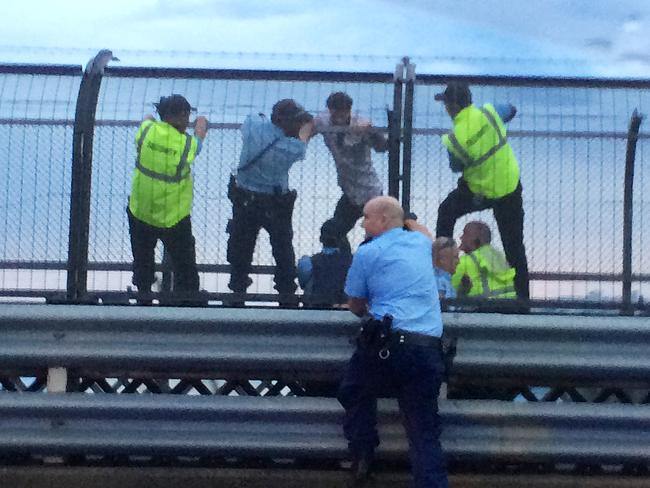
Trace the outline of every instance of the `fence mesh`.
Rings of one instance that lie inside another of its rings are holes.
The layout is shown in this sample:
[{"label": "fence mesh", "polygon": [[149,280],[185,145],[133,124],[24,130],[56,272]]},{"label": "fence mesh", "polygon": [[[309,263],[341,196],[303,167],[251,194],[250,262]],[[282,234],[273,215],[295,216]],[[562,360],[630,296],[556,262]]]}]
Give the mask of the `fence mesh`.
[{"label": "fence mesh", "polygon": [[72,138],[75,105],[81,74],[80,68],[76,74],[52,74],[0,73],[0,204],[0,260],[7,262],[0,271],[0,288],[4,290],[57,290],[65,288],[66,273],[61,269],[29,269],[34,262],[51,261],[64,263],[67,258],[71,173]]},{"label": "fence mesh", "polygon": [[[520,164],[525,214],[524,237],[531,276],[536,279],[531,283],[531,297],[539,299],[585,299],[597,301],[620,300],[623,251],[623,199],[627,129],[633,110],[650,106],[650,90],[597,87],[548,86],[541,80],[532,86],[472,85],[473,100],[476,105],[511,103],[518,108],[517,116],[508,124],[508,137]],[[440,135],[452,126],[443,104],[433,101],[434,94],[443,90],[445,85],[423,82],[416,85],[415,98],[411,207],[429,226],[435,226],[438,205],[455,186],[457,177],[448,169],[448,157],[440,142]],[[635,232],[637,243],[641,240],[643,218],[643,149],[648,137],[646,132],[641,134],[636,163],[639,173],[636,187]],[[471,220],[485,220],[497,235],[493,214],[489,210],[468,215],[457,222],[454,236],[459,237],[465,223]],[[650,262],[644,260],[637,252],[633,273],[647,273]],[[640,283],[634,283],[635,302],[641,291]],[[585,274],[594,275],[585,281]],[[557,274],[564,275],[559,282]]]},{"label": "fence mesh", "polygon": [[[565,298],[620,302],[623,254],[623,204],[627,128],[633,110],[647,111],[650,106],[650,89],[647,83],[572,81],[491,77],[471,80],[475,103],[513,103],[519,112],[508,125],[509,138],[521,167],[525,213],[525,241],[532,281],[532,298],[552,300]],[[324,112],[326,96],[335,91],[347,91],[354,99],[353,113],[371,120],[374,126],[387,129],[386,108],[393,104],[393,84],[388,75],[378,82],[354,73],[322,76],[286,72],[281,80],[255,71],[253,76],[202,74],[200,70],[179,75],[154,70],[132,73],[109,69],[101,84],[94,139],[90,219],[88,290],[97,292],[124,290],[130,283],[131,256],[126,210],[135,156],[134,135],[142,118],[153,111],[153,102],[170,93],[182,93],[210,122],[210,131],[194,167],[195,198],[192,216],[198,261],[205,271],[201,273],[201,287],[211,292],[226,292],[227,274],[214,272],[214,265],[226,264],[226,226],[232,210],[225,191],[230,173],[238,161],[241,144],[239,126],[248,114],[270,113],[272,105],[281,98],[294,98],[312,113]],[[73,122],[81,74],[81,69],[5,69],[0,69],[0,159],[6,162],[0,168],[0,294],[28,296],[47,290],[65,290],[69,227]],[[439,77],[418,77],[415,88],[411,194],[411,208],[423,223],[433,230],[440,202],[455,186],[457,176],[450,171],[440,136],[452,127],[449,117],[433,96],[445,86]],[[319,251],[319,226],[330,216],[340,195],[333,158],[318,135],[309,144],[306,160],[296,163],[290,173],[290,185],[299,191],[294,216],[294,245],[297,256]],[[650,133],[647,122],[641,125],[635,164],[632,241],[633,303],[637,303],[650,293],[650,261],[643,251],[650,225],[648,191],[650,184],[646,162]],[[260,232],[253,265],[274,265],[267,234]],[[497,247],[502,246],[490,211],[469,215],[458,222],[454,231],[457,238],[467,220],[484,219],[494,231]],[[373,162],[387,192],[388,155],[373,153]],[[273,286],[269,274],[259,274],[249,292],[270,293]],[[364,233],[357,225],[350,237],[354,249],[361,241]]]},{"label": "fence mesh", "polygon": [[[274,103],[283,98],[294,98],[313,114],[326,111],[326,98],[334,91],[347,91],[354,99],[353,113],[371,120],[374,126],[386,128],[386,107],[392,103],[393,85],[388,83],[251,80],[129,78],[108,76],[103,81],[97,114],[98,123],[94,144],[90,244],[89,261],[94,262],[130,262],[129,234],[125,211],[135,159],[134,137],[140,120],[154,109],[151,103],[170,93],[182,93],[210,122],[210,130],[194,166],[194,201],[192,221],[196,244],[198,264],[226,264],[227,223],[231,215],[231,205],[226,196],[228,178],[238,161],[241,148],[240,124],[248,114],[264,113],[269,116]],[[309,144],[306,158],[294,165],[290,173],[290,186],[299,192],[294,213],[294,245],[296,256],[319,252],[319,226],[333,214],[335,205],[341,195],[332,158],[321,137],[317,135]],[[129,284],[130,272],[106,272],[93,272],[89,278],[89,290],[109,290],[124,289]],[[261,230],[252,265],[274,265],[267,233]],[[202,273],[201,287],[212,292],[226,292],[227,275]],[[272,286],[270,275],[258,275],[249,293],[269,293]],[[386,188],[387,158],[385,153],[373,155],[375,166]],[[358,226],[350,236],[354,248],[363,239],[363,232]],[[158,260],[163,251],[158,248]]]}]

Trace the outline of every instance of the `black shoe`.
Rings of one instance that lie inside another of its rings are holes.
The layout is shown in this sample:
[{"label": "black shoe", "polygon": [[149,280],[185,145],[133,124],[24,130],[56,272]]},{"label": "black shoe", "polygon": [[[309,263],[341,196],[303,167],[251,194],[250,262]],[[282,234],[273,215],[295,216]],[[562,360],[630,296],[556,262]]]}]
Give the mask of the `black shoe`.
[{"label": "black shoe", "polygon": [[245,307],[245,302],[243,298],[246,292],[234,292],[229,296],[222,299],[222,306],[232,308],[241,308]]},{"label": "black shoe", "polygon": [[520,314],[530,314],[530,303],[529,299],[525,298],[517,298],[516,300],[515,313]]},{"label": "black shoe", "polygon": [[136,295],[136,304],[140,306],[152,306],[153,298],[152,292],[150,291],[145,290],[141,291],[139,290]]},{"label": "black shoe", "polygon": [[355,488],[367,486],[367,485],[373,478],[371,473],[372,471],[372,456],[362,456],[362,457],[353,461],[351,468],[351,479],[350,486]]},{"label": "black shoe", "polygon": [[191,293],[189,297],[185,301],[184,305],[192,307],[207,307],[209,304],[209,298],[208,293],[205,289],[201,289]]},{"label": "black shoe", "polygon": [[292,308],[294,309],[299,307],[299,300],[298,296],[293,293],[280,293],[278,300],[279,306],[281,308]]}]

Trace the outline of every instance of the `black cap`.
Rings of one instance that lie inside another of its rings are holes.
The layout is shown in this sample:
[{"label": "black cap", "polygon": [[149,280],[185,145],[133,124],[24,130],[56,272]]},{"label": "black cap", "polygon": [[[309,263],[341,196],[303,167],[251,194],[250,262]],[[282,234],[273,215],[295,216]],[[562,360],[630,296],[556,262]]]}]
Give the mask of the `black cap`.
[{"label": "black cap", "polygon": [[472,102],[472,96],[468,83],[461,81],[454,81],[448,83],[444,92],[439,93],[434,96],[436,101],[442,101],[450,103],[455,103],[463,107],[470,105]]},{"label": "black cap", "polygon": [[153,104],[161,117],[169,115],[175,115],[183,113],[188,113],[192,111],[196,111],[196,109],[190,105],[186,98],[178,94],[171,94],[173,95],[161,97],[159,102]]}]

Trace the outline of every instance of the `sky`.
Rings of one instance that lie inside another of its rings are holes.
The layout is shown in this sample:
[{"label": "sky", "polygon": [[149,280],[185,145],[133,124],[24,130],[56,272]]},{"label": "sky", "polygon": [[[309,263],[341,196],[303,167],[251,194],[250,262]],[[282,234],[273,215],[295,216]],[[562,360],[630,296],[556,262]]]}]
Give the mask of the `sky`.
[{"label": "sky", "polygon": [[33,0],[29,2],[5,2],[0,23],[0,62],[68,64],[84,65],[99,49],[108,48],[121,60],[115,65],[220,68],[300,69],[336,71],[372,71],[391,72],[402,56],[409,56],[417,65],[417,73],[452,74],[539,75],[650,78],[650,3],[637,0],[386,0],[184,0],[115,0],[98,2],[75,0]]}]

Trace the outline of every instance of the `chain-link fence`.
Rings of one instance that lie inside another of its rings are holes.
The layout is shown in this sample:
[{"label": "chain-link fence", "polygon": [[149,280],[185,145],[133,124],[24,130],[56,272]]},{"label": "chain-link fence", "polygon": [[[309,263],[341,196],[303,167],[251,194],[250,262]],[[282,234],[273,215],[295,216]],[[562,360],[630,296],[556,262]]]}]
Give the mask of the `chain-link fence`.
[{"label": "chain-link fence", "polygon": [[16,295],[21,296],[42,295],[42,290],[65,290],[65,268],[68,252],[68,243],[72,142],[75,104],[82,72],[79,66],[0,66],[0,182],[0,259],[4,262],[0,274],[0,286],[3,295]]},{"label": "chain-link fence", "polygon": [[[130,189],[135,157],[134,135],[142,118],[154,110],[152,103],[171,93],[182,93],[197,110],[197,114],[206,116],[210,122],[210,128],[201,153],[194,164],[194,199],[192,223],[200,269],[209,271],[201,274],[201,287],[209,292],[227,292],[226,253],[226,226],[233,209],[225,193],[229,177],[238,162],[242,143],[239,126],[247,115],[261,113],[269,116],[274,103],[283,98],[294,98],[313,114],[326,111],[326,98],[334,91],[346,91],[354,100],[353,113],[369,119],[375,127],[387,129],[386,108],[392,102],[393,84],[391,76],[343,75],[313,75],[302,73],[210,72],[197,79],[196,71],[170,70],[163,79],[159,72],[153,76],[145,70],[115,69],[106,70],[99,99],[94,145],[89,254],[89,263],[129,263],[131,259],[128,228],[125,210]],[[293,218],[295,251],[297,256],[319,252],[319,228],[332,214],[341,195],[332,158],[321,137],[317,136],[310,141],[306,158],[292,166],[289,185],[299,192]],[[130,271],[95,271],[89,277],[88,290],[124,290],[130,282]],[[252,264],[271,267],[274,263],[267,233],[261,231]],[[270,275],[258,273],[249,293],[268,293],[271,289]],[[376,169],[386,187],[387,164],[385,152],[373,156]],[[358,227],[351,233],[354,248],[363,239],[362,229]],[[160,260],[162,251],[161,245],[157,253]]]},{"label": "chain-link fence", "polygon": [[[543,300],[584,299],[596,302],[620,301],[623,252],[624,183],[628,124],[633,111],[650,107],[650,83],[615,83],[602,80],[506,79],[487,78],[467,78],[472,84],[473,101],[476,105],[509,103],[517,107],[517,115],[508,125],[508,138],[520,163],[525,215],[524,238],[532,281],[530,297]],[[411,206],[428,224],[435,225],[438,205],[455,186],[457,177],[449,169],[446,151],[440,143],[440,136],[452,125],[443,104],[434,101],[434,94],[445,89],[441,77],[424,77],[416,81]],[[636,280],[647,279],[650,263],[641,253],[645,215],[644,209],[643,148],[648,145],[649,134],[647,130],[640,133],[636,161],[634,224],[635,251],[633,271]],[[455,232],[458,237],[466,221],[479,219],[488,222],[496,237],[497,226],[490,210],[469,215],[459,220]],[[637,301],[647,289],[638,280],[633,287],[633,300]]]},{"label": "chain-link fence", "polygon": [[[126,209],[135,159],[135,133],[142,118],[154,110],[152,103],[164,95],[181,92],[211,123],[202,152],[194,164],[194,204],[192,217],[202,288],[213,293],[227,293],[226,228],[232,209],[226,195],[227,180],[238,160],[242,142],[238,126],[248,114],[269,113],[273,104],[283,98],[294,98],[312,113],[326,112],[326,96],[335,91],[345,91],[354,98],[353,113],[370,120],[374,126],[388,132],[387,108],[399,113],[413,111],[413,132],[403,128],[401,144],[411,142],[410,174],[405,167],[401,183],[411,208],[431,230],[435,229],[438,205],[455,186],[457,175],[452,173],[439,136],[451,128],[451,119],[433,95],[443,89],[446,78],[431,76],[416,78],[414,96],[395,106],[395,89],[402,89],[402,81],[391,74],[111,68],[98,74],[96,106],[84,108],[93,114],[90,138],[80,140],[92,149],[88,221],[87,259],[79,252],[89,274],[68,275],[68,237],[84,240],[82,224],[78,234],[74,217],[69,236],[73,144],[73,122],[82,73],[78,67],[4,66],[0,71],[0,157],[6,161],[1,196],[0,295],[41,296],[70,288],[70,279],[85,283],[84,292],[99,295],[124,291],[131,282],[131,256]],[[624,245],[624,207],[627,131],[632,111],[650,106],[650,82],[536,78],[469,77],[475,103],[512,103],[519,111],[508,127],[508,136],[520,164],[525,213],[525,242],[531,274],[531,297],[538,300],[590,300],[595,303],[622,301]],[[319,135],[309,143],[306,159],[295,164],[290,173],[290,186],[299,191],[293,219],[295,256],[319,251],[319,227],[332,214],[340,193],[333,158]],[[632,240],[632,302],[638,305],[647,290],[650,264],[643,254],[647,215],[645,158],[650,132],[642,126],[637,145],[634,185]],[[261,231],[253,261],[256,272],[250,293],[266,294],[272,291],[270,272],[274,262],[266,233]],[[390,187],[388,154],[373,153],[374,165],[387,192]],[[491,212],[481,212],[459,220],[454,231],[457,238],[465,221],[479,219],[487,221],[501,245]],[[353,249],[362,241],[363,231],[357,226],[350,235]]]}]

